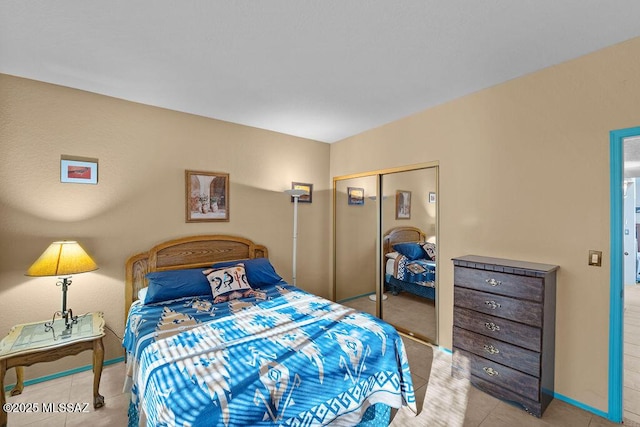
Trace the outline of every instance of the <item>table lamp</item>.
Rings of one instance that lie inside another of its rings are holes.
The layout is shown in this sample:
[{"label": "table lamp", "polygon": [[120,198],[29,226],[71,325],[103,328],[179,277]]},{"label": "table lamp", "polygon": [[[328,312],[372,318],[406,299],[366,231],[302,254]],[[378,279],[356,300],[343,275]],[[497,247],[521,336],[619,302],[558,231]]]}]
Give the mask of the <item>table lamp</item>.
[{"label": "table lamp", "polygon": [[59,276],[59,281],[55,284],[62,287],[62,310],[54,313],[53,318],[50,324],[46,324],[47,328],[52,328],[53,322],[58,314],[65,320],[65,330],[63,334],[69,334],[71,331],[72,324],[77,322],[77,316],[74,317],[71,309],[67,309],[67,294],[68,288],[72,282],[70,275],[92,271],[98,268],[94,261],[76,241],[56,241],[51,244],[31,266],[26,273],[27,276],[41,277],[42,276]]}]

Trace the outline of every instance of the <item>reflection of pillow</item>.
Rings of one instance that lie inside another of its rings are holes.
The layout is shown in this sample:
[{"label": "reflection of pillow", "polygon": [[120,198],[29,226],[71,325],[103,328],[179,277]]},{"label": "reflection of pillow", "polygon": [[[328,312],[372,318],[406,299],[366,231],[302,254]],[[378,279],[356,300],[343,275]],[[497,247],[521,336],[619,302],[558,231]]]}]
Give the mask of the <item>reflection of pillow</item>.
[{"label": "reflection of pillow", "polygon": [[241,263],[244,265],[248,282],[253,287],[264,285],[268,285],[277,284],[283,281],[283,280],[276,272],[268,258],[255,258],[238,261],[232,261],[216,263],[211,267],[218,268],[227,267]]},{"label": "reflection of pillow", "polygon": [[207,279],[210,284],[211,292],[214,298],[235,291],[250,290],[251,288],[247,280],[247,278],[243,264],[238,264],[230,267],[218,269],[208,269],[201,272],[205,274]]},{"label": "reflection of pillow", "polygon": [[395,259],[401,254],[398,252],[393,251],[395,252],[390,252],[386,254],[386,257],[390,259]]},{"label": "reflection of pillow", "polygon": [[148,273],[146,276],[149,282],[148,288],[144,303],[148,304],[171,300],[188,296],[194,296],[211,295],[211,290],[208,282],[202,274],[202,269],[182,269]]},{"label": "reflection of pillow", "polygon": [[427,242],[423,244],[423,248],[429,258],[434,261],[436,260],[436,245],[433,243]]},{"label": "reflection of pillow", "polygon": [[414,260],[424,258],[425,253],[421,245],[417,243],[401,243],[393,245],[393,249],[397,251],[406,257],[410,260]]}]

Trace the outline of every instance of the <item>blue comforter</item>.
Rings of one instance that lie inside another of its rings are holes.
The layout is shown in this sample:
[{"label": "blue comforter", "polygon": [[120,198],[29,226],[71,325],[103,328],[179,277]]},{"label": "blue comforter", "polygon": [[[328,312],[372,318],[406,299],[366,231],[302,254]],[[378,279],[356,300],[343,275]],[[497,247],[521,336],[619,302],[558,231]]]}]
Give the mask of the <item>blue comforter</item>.
[{"label": "blue comforter", "polygon": [[357,425],[370,404],[382,403],[397,408],[406,404],[415,411],[415,401],[409,367],[401,338],[391,326],[376,318],[307,293],[291,285],[266,287],[262,295],[213,305],[210,297],[185,298],[164,304],[146,305],[137,302],[131,307],[123,344],[127,352],[133,381],[130,424],[136,425],[138,412],[143,409],[150,426],[190,425],[225,426],[298,425]]}]

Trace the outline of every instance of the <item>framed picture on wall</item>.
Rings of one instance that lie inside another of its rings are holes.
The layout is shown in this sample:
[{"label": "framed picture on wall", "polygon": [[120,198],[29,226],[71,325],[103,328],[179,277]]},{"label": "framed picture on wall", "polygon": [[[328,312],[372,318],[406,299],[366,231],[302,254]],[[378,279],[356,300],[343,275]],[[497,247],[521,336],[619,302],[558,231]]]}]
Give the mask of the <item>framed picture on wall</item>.
[{"label": "framed picture on wall", "polygon": [[60,168],[61,172],[61,183],[97,184],[98,180],[98,160],[94,159],[66,156],[61,156],[61,164]]},{"label": "framed picture on wall", "polygon": [[347,188],[348,200],[348,205],[364,205],[364,188],[353,187],[349,187]]},{"label": "framed picture on wall", "polygon": [[434,192],[429,192],[428,195],[428,202],[431,203],[436,203],[436,193]]},{"label": "framed picture on wall", "polygon": [[[298,190],[304,190],[307,194],[300,196],[298,202],[301,203],[312,203],[313,184],[308,183],[292,182],[291,189]],[[294,197],[291,197],[291,202],[294,202]]]},{"label": "framed picture on wall", "polygon": [[222,222],[229,221],[229,173],[193,171],[185,170],[185,176],[186,222],[213,222],[217,221]]},{"label": "framed picture on wall", "polygon": [[411,192],[403,190],[396,190],[396,219],[411,219]]}]

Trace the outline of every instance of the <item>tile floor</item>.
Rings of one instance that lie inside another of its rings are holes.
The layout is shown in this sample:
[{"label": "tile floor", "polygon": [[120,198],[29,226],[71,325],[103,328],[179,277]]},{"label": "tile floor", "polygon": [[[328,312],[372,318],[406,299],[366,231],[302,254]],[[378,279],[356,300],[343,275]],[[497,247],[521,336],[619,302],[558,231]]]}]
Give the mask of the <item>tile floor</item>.
[{"label": "tile floor", "polygon": [[624,381],[623,400],[625,425],[630,426],[640,426],[640,284],[635,285],[625,286],[624,338]]},{"label": "tile floor", "polygon": [[[542,419],[535,418],[518,409],[485,394],[471,387],[469,391],[464,427],[487,427],[570,426],[599,427],[617,425],[590,413],[555,399],[550,405]],[[9,414],[7,426],[44,426],[51,427],[74,426],[127,426],[128,394],[122,393],[124,373],[124,363],[120,363],[104,367],[100,391],[105,398],[105,406],[95,411],[90,405],[88,413],[30,414]],[[92,373],[88,371],[26,387],[22,395],[6,398],[10,402],[91,402]],[[430,374],[433,357],[433,348],[409,339],[404,339],[410,363],[417,400],[417,407],[422,408]]]},{"label": "tile floor", "polygon": [[[620,426],[603,418],[557,399],[553,399],[542,418],[538,419],[515,407],[490,396],[470,386],[463,427],[515,427],[558,426],[591,427]],[[422,406],[431,369],[431,363],[433,359],[433,352],[431,348],[415,341],[404,339],[410,364],[419,409]],[[439,427],[455,427],[442,424],[432,424]]]},{"label": "tile floor", "polygon": [[95,410],[92,405],[93,374],[91,370],[25,387],[21,395],[12,397],[7,395],[7,402],[42,403],[89,403],[86,413],[8,413],[8,427],[19,426],[44,426],[51,427],[78,426],[107,427],[126,426],[129,395],[123,393],[124,363],[121,363],[104,366],[100,386],[100,392],[105,398],[105,406]]},{"label": "tile floor", "polygon": [[[503,427],[555,426],[600,427],[617,425],[598,416],[556,399],[549,406],[541,419],[530,416],[523,411],[471,387],[468,394],[468,400],[463,427]],[[38,413],[24,414],[14,413],[8,415],[8,426],[42,426],[53,427],[90,425],[94,427],[107,426],[126,426],[129,395],[122,392],[124,373],[124,363],[118,363],[104,367],[100,390],[105,399],[105,406],[95,411],[90,404],[87,413],[68,413],[48,414]],[[625,426],[640,426],[640,285],[631,289],[627,287],[625,295],[625,371],[624,386]],[[7,396],[7,402],[37,402],[48,403],[71,402],[76,403],[91,402],[93,376],[91,370],[26,387],[21,395],[13,397]],[[418,409],[422,407],[433,362],[433,348],[406,337],[404,340],[411,368]]]},{"label": "tile floor", "polygon": [[[419,297],[406,292],[402,292],[397,295],[387,292],[386,294],[387,298],[383,303],[383,318],[388,322],[394,325],[423,336],[433,342],[437,342],[436,319],[436,314],[435,303],[431,300]],[[376,316],[376,302],[369,299],[368,295],[341,303],[344,305]]]}]

